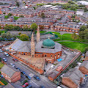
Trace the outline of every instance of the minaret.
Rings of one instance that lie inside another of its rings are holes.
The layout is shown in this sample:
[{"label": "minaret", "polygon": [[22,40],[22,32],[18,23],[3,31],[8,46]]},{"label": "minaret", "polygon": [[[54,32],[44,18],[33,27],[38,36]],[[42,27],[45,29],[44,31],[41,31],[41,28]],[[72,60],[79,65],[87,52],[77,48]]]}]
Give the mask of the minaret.
[{"label": "minaret", "polygon": [[35,43],[33,34],[32,32],[31,41],[31,57],[34,57],[35,55]]},{"label": "minaret", "polygon": [[39,26],[38,26],[36,38],[37,44],[40,40],[40,35]]}]

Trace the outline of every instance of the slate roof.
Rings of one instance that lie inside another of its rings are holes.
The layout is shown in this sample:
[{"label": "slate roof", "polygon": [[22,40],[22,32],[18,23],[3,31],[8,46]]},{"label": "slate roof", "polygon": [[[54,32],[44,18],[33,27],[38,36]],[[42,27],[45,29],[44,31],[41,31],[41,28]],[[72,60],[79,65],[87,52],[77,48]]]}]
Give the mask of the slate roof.
[{"label": "slate roof", "polygon": [[5,73],[6,74],[10,77],[12,77],[14,73],[18,71],[19,73],[19,71],[14,68],[12,68],[12,67],[8,65],[4,65],[1,70],[1,72]]},{"label": "slate roof", "polygon": [[65,73],[64,77],[69,77],[74,83],[79,84],[80,80],[80,78],[83,78],[84,76],[81,71],[76,68],[70,70],[66,73]]},{"label": "slate roof", "polygon": [[23,52],[30,52],[31,48],[30,50],[30,42],[28,41],[22,41],[19,39],[17,39],[8,47],[11,48],[16,51]]}]

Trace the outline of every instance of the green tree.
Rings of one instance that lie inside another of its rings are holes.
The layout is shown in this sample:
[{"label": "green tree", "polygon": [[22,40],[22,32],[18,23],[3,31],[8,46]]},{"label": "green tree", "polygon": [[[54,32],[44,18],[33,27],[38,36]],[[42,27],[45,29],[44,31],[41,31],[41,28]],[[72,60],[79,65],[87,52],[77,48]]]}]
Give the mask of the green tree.
[{"label": "green tree", "polygon": [[72,39],[76,40],[80,37],[75,33],[74,33],[71,35]]},{"label": "green tree", "polygon": [[20,6],[19,2],[16,1],[16,6],[19,7]]},{"label": "green tree", "polygon": [[88,26],[83,25],[83,27],[82,25],[79,31],[83,31],[88,28],[86,27]]},{"label": "green tree", "polygon": [[18,17],[25,18],[23,17],[25,16],[21,15]]},{"label": "green tree", "polygon": [[1,36],[2,38],[6,38],[6,33],[2,33]]},{"label": "green tree", "polygon": [[24,41],[28,41],[29,39],[29,37],[25,34],[21,34],[20,37],[21,40]]},{"label": "green tree", "polygon": [[86,53],[88,51],[88,47],[86,47],[85,50]]},{"label": "green tree", "polygon": [[0,25],[0,30],[2,28]]},{"label": "green tree", "polygon": [[87,12],[88,10],[85,6],[84,11],[85,12]]},{"label": "green tree", "polygon": [[14,30],[17,30],[18,31],[22,29],[18,26],[14,26]]},{"label": "green tree", "polygon": [[24,25],[23,28],[23,30],[28,30],[29,29],[27,25]]},{"label": "green tree", "polygon": [[36,23],[32,23],[31,27],[31,31],[32,29],[34,33],[37,29],[38,27],[38,25]]},{"label": "green tree", "polygon": [[8,13],[8,16],[12,16],[12,14],[10,13]]},{"label": "green tree", "polygon": [[40,17],[44,19],[45,18],[45,14],[43,13],[41,13]]}]

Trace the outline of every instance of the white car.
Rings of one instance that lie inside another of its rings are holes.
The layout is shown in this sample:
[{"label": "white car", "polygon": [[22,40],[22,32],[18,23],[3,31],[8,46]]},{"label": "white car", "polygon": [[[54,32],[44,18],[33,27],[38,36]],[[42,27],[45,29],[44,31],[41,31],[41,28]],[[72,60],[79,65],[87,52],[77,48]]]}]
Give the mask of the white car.
[{"label": "white car", "polygon": [[11,63],[9,64],[13,67],[15,67],[15,64]]}]

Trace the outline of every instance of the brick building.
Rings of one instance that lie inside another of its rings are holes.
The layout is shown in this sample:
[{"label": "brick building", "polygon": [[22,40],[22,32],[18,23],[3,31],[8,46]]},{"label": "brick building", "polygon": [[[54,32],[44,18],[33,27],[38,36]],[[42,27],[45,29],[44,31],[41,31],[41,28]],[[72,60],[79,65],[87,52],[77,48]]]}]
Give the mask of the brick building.
[{"label": "brick building", "polygon": [[21,76],[20,72],[14,68],[11,67],[7,65],[4,65],[1,70],[1,74],[2,74],[4,78],[10,82],[15,82],[19,80],[20,80]]}]

